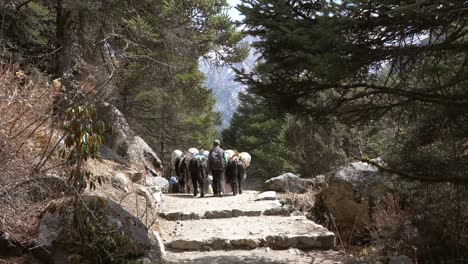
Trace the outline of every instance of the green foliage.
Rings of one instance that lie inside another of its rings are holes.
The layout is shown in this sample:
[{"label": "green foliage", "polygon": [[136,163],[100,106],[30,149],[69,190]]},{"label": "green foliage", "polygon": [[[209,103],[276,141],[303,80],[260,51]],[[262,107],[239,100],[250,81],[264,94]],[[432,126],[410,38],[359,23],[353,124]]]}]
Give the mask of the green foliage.
[{"label": "green foliage", "polygon": [[[60,152],[60,156],[64,158],[69,169],[68,183],[73,187],[75,195],[69,200],[60,205],[52,204],[48,207],[51,213],[59,213],[65,224],[70,226],[66,229],[71,242],[69,251],[74,253],[67,259],[71,263],[126,263],[125,258],[128,254],[127,249],[132,246],[131,242],[128,237],[116,231],[115,227],[108,224],[108,213],[103,210],[106,206],[99,197],[84,198],[80,195],[86,188],[95,189],[97,183],[102,184],[103,178],[84,170],[83,166],[86,160],[99,158],[99,148],[102,143],[101,135],[105,133],[105,126],[103,122],[98,120],[96,110],[89,106],[80,105],[68,109],[62,127],[66,135],[64,142],[66,148]],[[69,217],[70,213],[74,217]]]},{"label": "green foliage", "polygon": [[[88,180],[90,183],[90,188],[95,188],[94,178],[91,172],[83,171],[82,167],[87,159],[98,159],[99,148],[102,143],[101,135],[105,132],[105,127],[103,121],[98,121],[96,111],[92,108],[80,105],[67,110],[65,119],[63,123],[62,127],[66,135],[64,142],[66,148],[62,150],[59,154],[61,158],[65,159],[67,166],[70,167],[68,181],[78,194],[84,191],[88,185]],[[101,181],[99,177],[96,180]]]},{"label": "green foliage", "polygon": [[[468,37],[465,2],[441,1],[436,2],[416,1],[405,1],[401,2],[356,0],[340,1],[294,1],[244,0],[239,8],[245,16],[246,32],[261,39],[255,45],[263,55],[263,60],[253,75],[239,72],[239,80],[248,85],[253,93],[268,99],[271,104],[287,112],[310,117],[315,124],[344,124],[358,131],[371,131],[376,122],[385,121],[379,133],[392,140],[375,138],[379,143],[368,142],[367,146],[375,145],[369,153],[356,151],[360,148],[350,148],[353,156],[381,155],[389,166],[406,178],[413,180],[450,182],[467,185],[468,158],[466,154],[468,97],[466,86],[468,82],[468,57],[466,50]],[[356,138],[352,135],[347,139],[351,145],[364,147],[360,141],[368,136],[362,134]]]},{"label": "green foliage", "polygon": [[[55,1],[30,1],[17,10],[17,4],[0,4],[0,11],[3,19],[1,43],[5,44],[8,51],[40,62],[41,68],[61,79],[67,93],[63,97],[78,99],[93,97],[113,103],[122,111],[137,134],[141,135],[160,155],[163,161],[168,161],[170,149],[193,147],[208,148],[215,132],[214,128],[219,119],[219,114],[213,112],[214,99],[212,93],[203,86],[203,76],[198,69],[199,58],[210,58],[217,64],[228,64],[238,62],[247,56],[249,47],[244,43],[239,43],[244,36],[227,15],[228,1],[210,0],[187,1],[183,0],[105,1],[75,1],[69,0]],[[56,108],[60,111],[75,103],[56,99]],[[97,87],[86,96],[74,96],[81,93],[80,88],[85,86]]]},{"label": "green foliage", "polygon": [[250,153],[253,161],[250,170],[250,174],[256,179],[260,181],[273,177],[278,176],[280,173],[295,170],[288,160],[288,151],[286,147],[283,132],[285,125],[285,116],[274,112],[269,109],[265,101],[260,98],[249,93],[239,94],[241,103],[231,122],[230,127],[222,132],[223,141],[225,148],[230,148]]},{"label": "green foliage", "polygon": [[[119,231],[118,227],[109,222],[109,214],[107,202],[99,197],[94,196],[90,197],[81,197],[81,202],[77,203],[72,199],[63,201],[59,204],[51,204],[48,211],[53,214],[58,213],[62,220],[61,224],[66,227],[61,235],[65,236],[67,240],[67,251],[71,253],[68,257],[68,263],[76,264],[81,263],[93,264],[96,263],[129,263],[129,251],[135,252],[135,245],[131,238],[125,233]],[[78,213],[79,215],[81,229],[76,227],[74,220],[70,215],[76,216]]]},{"label": "green foliage", "polygon": [[305,117],[296,117],[288,114],[287,121],[287,126],[284,132],[284,136],[290,154],[290,158],[297,164],[299,173],[308,177],[326,173],[339,166],[345,163],[346,159],[345,147],[343,141],[345,128],[335,122],[330,122],[326,124],[322,124],[314,123],[314,121]]},{"label": "green foliage", "polygon": [[54,33],[49,26],[54,20],[54,14],[44,5],[34,1],[25,6],[21,7],[21,9],[17,10],[18,4],[11,1],[3,1],[0,5],[0,14],[2,18],[0,45],[7,48],[8,51],[13,52],[17,59],[24,58],[29,58],[30,53],[36,53],[35,54],[47,51],[47,45],[51,46],[51,38]]}]

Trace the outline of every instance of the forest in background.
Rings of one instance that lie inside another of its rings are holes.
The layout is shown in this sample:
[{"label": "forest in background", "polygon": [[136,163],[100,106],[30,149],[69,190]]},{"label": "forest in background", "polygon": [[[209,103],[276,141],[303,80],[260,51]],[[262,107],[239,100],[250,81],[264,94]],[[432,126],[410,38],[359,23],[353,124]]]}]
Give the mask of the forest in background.
[{"label": "forest in background", "polygon": [[[24,254],[23,258],[30,258],[33,250],[43,248],[37,240],[42,217],[47,213],[70,217],[73,223],[67,238],[70,243],[67,248],[74,252],[74,263],[116,263],[136,256],[121,245],[129,242],[106,221],[107,216],[98,200],[85,201],[84,193],[104,191],[115,191],[115,168],[131,174],[136,169],[141,177],[161,168],[160,158],[167,174],[171,173],[170,154],[174,148],[186,149],[190,147],[209,148],[216,134],[215,127],[221,117],[213,109],[215,101],[213,92],[203,85],[204,77],[199,70],[199,59],[205,59],[215,66],[240,62],[248,53],[248,47],[240,42],[243,37],[227,14],[227,1],[211,0],[186,1],[182,0],[153,1],[101,0],[80,1],[68,0],[0,1],[0,187],[0,232],[2,263],[5,246],[8,254]],[[145,228],[149,228],[148,205],[137,201],[144,198],[132,191],[136,213],[128,209],[137,218],[146,215]],[[92,163],[103,154],[103,144],[112,153],[109,163]],[[115,157],[116,152],[126,157]],[[118,142],[105,142],[117,138]],[[10,241],[14,247],[10,253]],[[123,149],[109,149],[116,146]],[[145,212],[139,212],[142,205]]]},{"label": "forest in background", "polygon": [[3,63],[19,64],[27,72],[38,71],[53,79],[60,79],[65,88],[56,98],[55,113],[64,112],[68,106],[80,100],[84,102],[105,101],[113,104],[122,112],[136,132],[144,138],[165,162],[169,161],[170,152],[176,148],[209,148],[215,136],[215,125],[220,122],[220,114],[213,111],[215,100],[212,92],[203,85],[204,77],[198,68],[199,59],[203,58],[213,64],[222,65],[241,61],[248,53],[248,47],[240,42],[243,35],[236,30],[227,13],[229,7],[226,1],[209,0],[191,1],[97,1],[41,0],[37,1],[5,1],[0,4],[2,19],[0,43]]},{"label": "forest in background", "polygon": [[[345,1],[243,0],[238,8],[243,16],[244,33],[259,39],[252,45],[261,54],[254,71],[237,70],[237,80],[248,87],[246,92],[240,95],[240,105],[232,120],[230,127],[222,132],[225,144],[252,153],[254,162],[249,171],[264,180],[290,170],[307,178],[325,174],[352,161],[365,161],[394,176],[385,183],[391,192],[391,201],[383,202],[373,217],[375,224],[370,240],[380,255],[406,252],[426,263],[461,263],[465,261],[468,247],[468,218],[466,214],[468,193],[468,1],[385,1],[349,0]],[[406,223],[413,223],[419,232],[415,240],[404,234]]]},{"label": "forest in background", "polygon": [[[1,2],[0,51],[2,76],[0,82],[0,112],[8,117],[0,119],[0,184],[11,185],[25,176],[44,174],[51,135],[34,133],[45,127],[60,130],[71,109],[78,105],[91,106],[107,101],[113,104],[125,115],[134,130],[145,139],[168,165],[171,149],[195,147],[208,149],[216,135],[215,127],[220,121],[219,113],[213,111],[214,99],[212,91],[203,86],[203,76],[197,67],[201,56],[214,64],[229,64],[241,61],[248,54],[248,47],[240,43],[245,34],[259,38],[253,45],[262,55],[254,72],[238,72],[238,80],[249,87],[247,92],[240,95],[241,104],[229,128],[222,132],[224,147],[252,153],[253,159],[248,178],[263,180],[289,170],[308,178],[326,173],[350,161],[366,161],[395,176],[388,179],[389,199],[379,203],[373,218],[377,220],[369,229],[369,237],[347,246],[368,249],[377,255],[405,254],[421,261],[463,263],[468,251],[468,192],[467,188],[468,154],[468,68],[468,3],[464,1],[383,1],[350,0],[344,1],[244,0],[238,8],[244,16],[243,31],[239,32],[226,13],[227,1],[205,0],[125,1],[20,0]],[[46,148],[37,147],[26,139],[33,134]],[[409,226],[418,228],[417,235],[408,237],[405,230]],[[379,156],[384,163],[371,161]],[[85,119],[94,112],[85,112]],[[2,228],[12,223],[2,223]]]}]

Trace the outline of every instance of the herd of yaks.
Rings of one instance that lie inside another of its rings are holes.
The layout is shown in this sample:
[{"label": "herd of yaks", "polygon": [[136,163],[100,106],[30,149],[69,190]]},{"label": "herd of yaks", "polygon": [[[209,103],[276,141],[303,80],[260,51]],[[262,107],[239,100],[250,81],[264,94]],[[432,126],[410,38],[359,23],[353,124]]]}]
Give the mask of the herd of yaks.
[{"label": "herd of yaks", "polygon": [[[179,150],[175,150],[172,152],[171,159],[176,176],[173,186],[177,186],[177,188],[172,188],[174,192],[190,193],[193,191],[194,196],[197,196],[200,190],[200,197],[204,197],[205,193],[209,193],[211,189],[212,177],[210,174],[208,166],[208,159],[209,151],[199,150],[195,148],[191,148],[185,153]],[[240,153],[234,150],[225,150],[225,159],[227,162],[223,179],[221,184],[230,183],[233,195],[242,194],[242,183],[245,182],[247,169],[250,165],[251,161],[251,157],[249,153],[245,152]],[[225,183],[223,181],[225,178]]]}]

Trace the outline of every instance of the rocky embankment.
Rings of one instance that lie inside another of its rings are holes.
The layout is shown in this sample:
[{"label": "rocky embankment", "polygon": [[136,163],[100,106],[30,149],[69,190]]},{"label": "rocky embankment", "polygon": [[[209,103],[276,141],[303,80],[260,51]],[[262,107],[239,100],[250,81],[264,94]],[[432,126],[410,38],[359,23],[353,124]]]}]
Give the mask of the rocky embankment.
[{"label": "rocky embankment", "polygon": [[[111,104],[103,103],[99,108],[99,117],[112,127],[112,133],[106,134],[100,153],[103,160],[89,160],[85,165],[86,170],[102,179],[102,183],[87,189],[81,198],[83,205],[82,209],[90,219],[81,219],[91,232],[86,235],[91,244],[86,244],[88,255],[101,255],[106,262],[114,257],[127,263],[153,262],[158,264],[161,260],[162,244],[158,242],[158,234],[156,228],[157,213],[164,200],[163,192],[168,188],[168,181],[161,177],[162,165],[156,154],[147,143],[133,132],[121,112]],[[74,259],[80,263],[79,256],[84,250],[76,240],[76,234],[72,232],[73,219],[71,199],[74,193],[71,187],[67,185],[67,175],[65,170],[54,173],[47,173],[43,176],[24,181],[1,191],[2,199],[7,198],[13,201],[15,196],[28,200],[29,209],[34,217],[29,223],[17,223],[24,228],[32,239],[25,241],[19,237],[10,235],[9,230],[0,231],[0,263],[4,258],[7,263],[69,263]],[[56,155],[64,145],[60,140],[60,133],[56,132],[51,139],[56,140],[58,147],[52,155]],[[112,248],[112,252],[95,252],[101,248]],[[97,243],[95,248],[91,243]],[[102,238],[101,234],[108,234]]]}]

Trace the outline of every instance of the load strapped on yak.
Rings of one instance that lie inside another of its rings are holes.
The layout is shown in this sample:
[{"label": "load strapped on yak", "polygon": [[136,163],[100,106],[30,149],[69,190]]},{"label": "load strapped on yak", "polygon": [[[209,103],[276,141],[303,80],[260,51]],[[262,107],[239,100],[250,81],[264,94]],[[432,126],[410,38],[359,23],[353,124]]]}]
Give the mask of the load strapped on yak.
[{"label": "load strapped on yak", "polygon": [[193,155],[193,158],[196,159],[203,159],[208,158],[209,152],[207,153],[203,149]]},{"label": "load strapped on yak", "polygon": [[241,152],[239,155],[240,159],[244,164],[245,167],[249,167],[251,162],[251,155],[249,153],[245,152]]},{"label": "load strapped on yak", "polygon": [[198,153],[199,153],[199,150],[195,148],[190,148],[189,150],[188,148],[188,152],[185,155],[185,162],[188,167],[190,163],[190,162],[194,156]]},{"label": "load strapped on yak", "polygon": [[234,150],[226,150],[225,152],[225,156],[226,160],[230,160],[238,158],[240,160],[241,160],[244,165],[245,168],[249,167],[251,162],[251,156],[249,153],[245,152],[243,152],[239,153]]},{"label": "load strapped on yak", "polygon": [[174,150],[171,155],[171,160],[172,164],[175,164],[178,158],[182,157],[183,153],[182,151],[178,150]]}]

